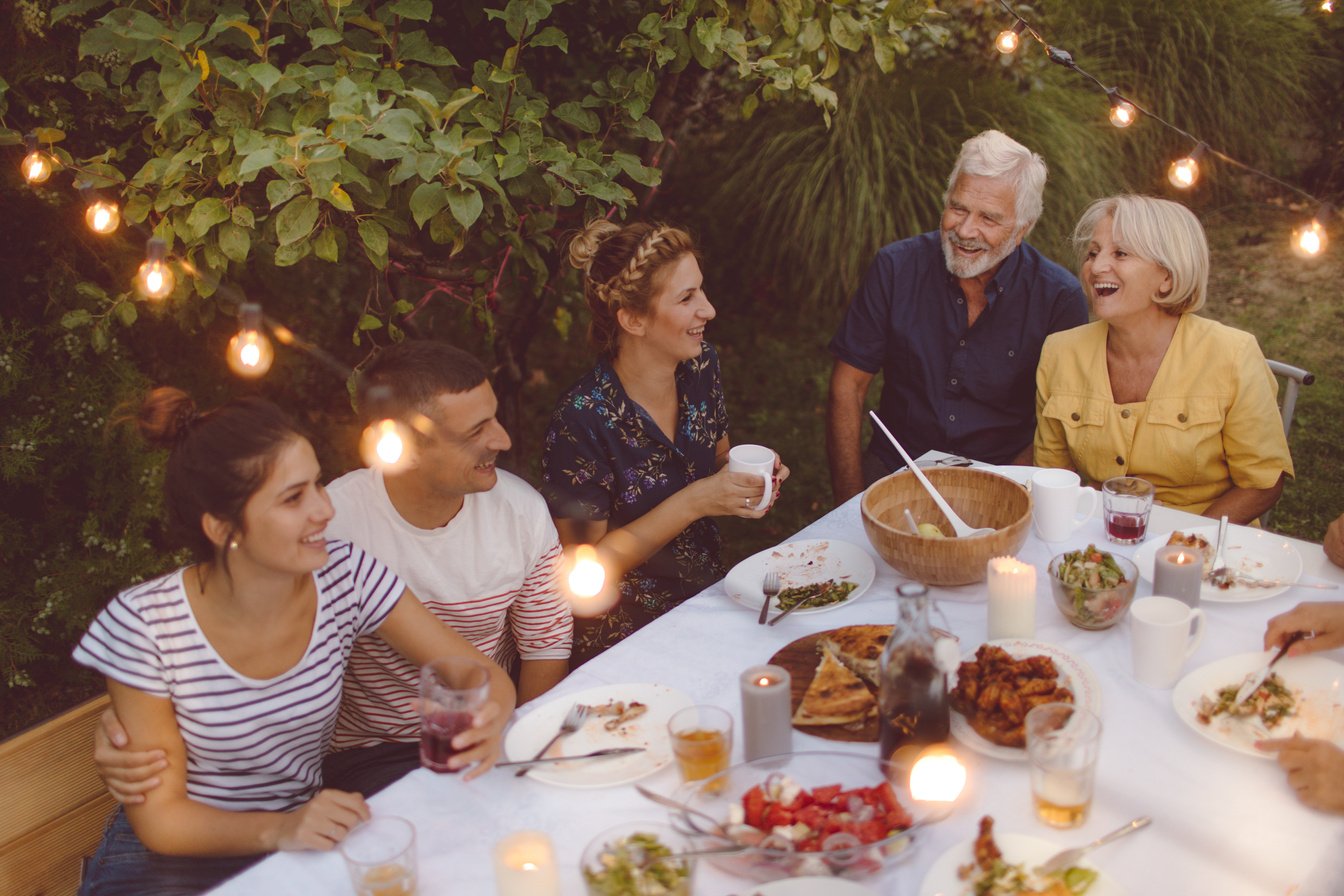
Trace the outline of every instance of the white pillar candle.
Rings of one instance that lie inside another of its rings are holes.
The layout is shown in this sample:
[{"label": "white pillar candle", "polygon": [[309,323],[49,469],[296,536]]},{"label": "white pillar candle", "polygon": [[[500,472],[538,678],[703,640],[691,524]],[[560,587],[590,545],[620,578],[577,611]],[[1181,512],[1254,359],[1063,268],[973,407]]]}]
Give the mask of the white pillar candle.
[{"label": "white pillar candle", "polygon": [[543,832],[523,831],[512,834],[496,844],[494,851],[494,866],[497,896],[557,896],[561,893],[554,851],[550,840]]},{"label": "white pillar candle", "polygon": [[1175,598],[1191,607],[1199,607],[1203,580],[1203,556],[1198,552],[1182,545],[1173,545],[1157,549],[1154,561],[1153,594]]},{"label": "white pillar candle", "polygon": [[791,676],[787,670],[777,665],[758,665],[748,669],[739,676],[742,708],[744,756],[748,760],[792,752]]},{"label": "white pillar candle", "polygon": [[1035,636],[1036,580],[1035,568],[1012,557],[998,557],[987,561],[988,604],[987,635],[989,640],[1009,638],[1031,638]]}]

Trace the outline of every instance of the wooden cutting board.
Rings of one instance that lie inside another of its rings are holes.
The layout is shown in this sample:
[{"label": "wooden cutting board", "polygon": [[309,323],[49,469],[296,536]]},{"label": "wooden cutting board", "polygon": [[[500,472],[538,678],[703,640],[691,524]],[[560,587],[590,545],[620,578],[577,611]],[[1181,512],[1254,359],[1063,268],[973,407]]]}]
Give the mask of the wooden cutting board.
[{"label": "wooden cutting board", "polygon": [[[810,634],[791,642],[773,655],[769,662],[787,670],[791,678],[791,712],[796,712],[822,658],[816,645],[821,638],[840,629],[833,629]],[[875,716],[862,726],[807,726],[795,725],[796,730],[825,739],[836,741],[876,743],[878,739],[878,726]],[[869,686],[876,698],[875,689]]]}]

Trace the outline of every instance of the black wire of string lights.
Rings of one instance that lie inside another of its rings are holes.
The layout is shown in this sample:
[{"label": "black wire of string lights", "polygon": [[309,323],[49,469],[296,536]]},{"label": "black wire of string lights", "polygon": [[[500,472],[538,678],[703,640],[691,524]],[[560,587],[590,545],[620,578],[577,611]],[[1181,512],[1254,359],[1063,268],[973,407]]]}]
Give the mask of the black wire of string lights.
[{"label": "black wire of string lights", "polygon": [[[1069,51],[1052,44],[1029,22],[1016,12],[1006,0],[998,0],[999,4],[1014,20],[1014,25],[996,35],[995,46],[1005,56],[1018,50],[1022,34],[1026,34],[1042,46],[1049,61],[1076,73],[1090,81],[1107,96],[1110,107],[1108,115],[1112,124],[1120,128],[1128,127],[1141,116],[1148,118],[1184,137],[1194,147],[1189,154],[1172,162],[1167,171],[1168,181],[1178,189],[1190,189],[1198,180],[1200,159],[1208,155],[1262,178],[1304,198],[1316,208],[1311,220],[1294,228],[1291,244],[1295,253],[1304,257],[1316,257],[1326,249],[1327,240],[1326,225],[1333,211],[1329,203],[1294,185],[1232,157],[1173,123],[1166,120],[1119,91],[1118,87],[1108,85],[1080,66]],[[1327,14],[1333,11],[1332,0],[1322,0],[1319,9]]]}]

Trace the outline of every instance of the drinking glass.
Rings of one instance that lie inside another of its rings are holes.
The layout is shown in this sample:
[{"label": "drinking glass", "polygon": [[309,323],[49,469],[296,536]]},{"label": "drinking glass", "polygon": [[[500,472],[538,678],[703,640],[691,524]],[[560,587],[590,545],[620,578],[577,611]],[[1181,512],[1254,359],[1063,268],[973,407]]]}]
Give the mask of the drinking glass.
[{"label": "drinking glass", "polygon": [[489,672],[485,665],[469,658],[453,657],[430,662],[421,668],[420,685],[421,707],[421,765],[433,771],[443,773],[455,773],[461,770],[448,767],[448,760],[458,752],[451,743],[455,736],[471,727],[476,713],[485,703],[489,690]]},{"label": "drinking glass", "polygon": [[417,882],[417,863],[415,845],[415,829],[409,821],[397,817],[383,816],[371,818],[352,829],[339,846],[357,896],[414,896]]},{"label": "drinking glass", "polygon": [[1112,542],[1126,545],[1140,543],[1144,539],[1156,489],[1152,484],[1138,477],[1124,476],[1108,479],[1103,485],[1103,507],[1106,536]]},{"label": "drinking glass", "polygon": [[733,731],[733,718],[726,710],[713,706],[691,706],[678,711],[668,721],[668,730],[674,755],[677,759],[683,781],[702,780],[727,769],[730,762]]},{"label": "drinking glass", "polygon": [[1031,789],[1036,814],[1045,824],[1059,828],[1080,827],[1086,820],[1092,799],[1095,768],[1100,744],[1101,720],[1087,709],[1066,703],[1046,703],[1033,708],[1025,717],[1026,747],[1031,768]]}]

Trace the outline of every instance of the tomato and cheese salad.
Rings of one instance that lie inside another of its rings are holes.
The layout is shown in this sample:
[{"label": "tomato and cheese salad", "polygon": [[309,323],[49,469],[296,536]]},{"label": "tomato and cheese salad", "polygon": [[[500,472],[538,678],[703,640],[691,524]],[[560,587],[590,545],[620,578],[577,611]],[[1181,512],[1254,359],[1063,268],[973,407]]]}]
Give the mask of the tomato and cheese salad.
[{"label": "tomato and cheese salad", "polygon": [[909,813],[900,803],[891,785],[885,782],[877,786],[846,789],[840,784],[817,787],[809,791],[782,775],[772,775],[764,782],[749,789],[743,796],[740,805],[731,806],[730,821],[733,825],[746,825],[767,835],[765,846],[779,845],[800,852],[813,852],[875,843],[907,829],[914,823]]}]

